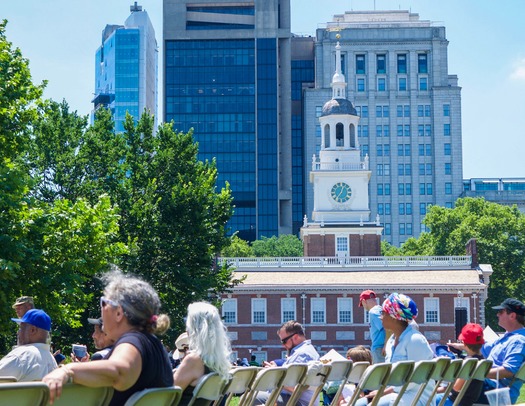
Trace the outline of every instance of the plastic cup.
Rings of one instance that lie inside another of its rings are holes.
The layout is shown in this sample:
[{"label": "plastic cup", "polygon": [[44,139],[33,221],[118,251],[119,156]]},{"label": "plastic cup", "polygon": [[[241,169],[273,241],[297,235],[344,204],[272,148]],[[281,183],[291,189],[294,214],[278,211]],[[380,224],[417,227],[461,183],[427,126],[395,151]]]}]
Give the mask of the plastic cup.
[{"label": "plastic cup", "polygon": [[505,388],[500,388],[492,390],[485,392],[487,398],[490,406],[494,406],[511,405],[510,393],[510,389],[507,387],[503,387]]}]

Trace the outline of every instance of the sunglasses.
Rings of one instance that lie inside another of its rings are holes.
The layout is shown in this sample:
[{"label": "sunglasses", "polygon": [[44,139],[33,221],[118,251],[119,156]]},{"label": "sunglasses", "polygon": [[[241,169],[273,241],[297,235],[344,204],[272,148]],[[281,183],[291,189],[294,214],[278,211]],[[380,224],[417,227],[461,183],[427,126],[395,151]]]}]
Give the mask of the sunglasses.
[{"label": "sunglasses", "polygon": [[286,344],[287,341],[295,335],[298,333],[294,333],[280,340],[283,345]]},{"label": "sunglasses", "polygon": [[108,304],[112,306],[113,307],[118,307],[119,305],[118,303],[112,300],[108,299],[103,296],[100,299],[100,304],[101,308],[105,308]]}]

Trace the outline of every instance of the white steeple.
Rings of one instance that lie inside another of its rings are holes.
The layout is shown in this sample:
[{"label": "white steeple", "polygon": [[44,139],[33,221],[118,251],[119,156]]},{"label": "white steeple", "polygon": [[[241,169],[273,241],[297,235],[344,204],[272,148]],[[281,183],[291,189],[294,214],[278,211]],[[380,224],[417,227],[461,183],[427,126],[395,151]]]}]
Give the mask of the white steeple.
[{"label": "white steeple", "polygon": [[[333,76],[331,85],[333,90],[332,95],[332,99],[346,99],[346,86],[347,86],[344,75],[343,75],[341,67],[341,48],[338,40],[335,48],[336,50],[336,70]],[[337,34],[336,37],[338,39],[340,38],[340,34]]]}]

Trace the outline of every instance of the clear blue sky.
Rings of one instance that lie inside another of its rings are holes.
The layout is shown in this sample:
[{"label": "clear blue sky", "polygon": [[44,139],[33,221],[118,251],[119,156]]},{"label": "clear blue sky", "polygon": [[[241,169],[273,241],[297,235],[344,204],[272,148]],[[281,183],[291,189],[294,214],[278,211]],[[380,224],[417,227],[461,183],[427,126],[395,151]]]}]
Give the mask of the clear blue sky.
[{"label": "clear blue sky", "polygon": [[[403,9],[418,13],[421,19],[441,23],[447,28],[449,73],[458,75],[462,93],[463,165],[465,178],[478,177],[525,177],[525,0],[487,1],[483,0],[292,0],[292,30],[296,33],[313,35],[318,27],[331,20],[333,15],[352,10],[374,10]],[[64,99],[81,114],[89,114],[94,86],[94,54],[100,43],[102,30],[106,24],[122,24],[129,14],[130,0],[55,0],[51,1],[33,0],[1,0],[0,18],[8,18],[7,37],[30,61],[30,67],[35,82],[49,80],[45,96],[58,101]],[[155,28],[158,44],[162,45],[162,0],[143,0],[138,2],[148,12]]]}]

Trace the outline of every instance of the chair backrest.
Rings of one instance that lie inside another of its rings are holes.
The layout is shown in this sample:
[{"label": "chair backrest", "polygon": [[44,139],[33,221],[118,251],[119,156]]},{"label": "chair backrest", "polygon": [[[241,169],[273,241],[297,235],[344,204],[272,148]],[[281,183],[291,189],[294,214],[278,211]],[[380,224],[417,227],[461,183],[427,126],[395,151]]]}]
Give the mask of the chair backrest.
[{"label": "chair backrest", "polygon": [[113,387],[99,387],[97,388],[84,386],[77,384],[65,384],[62,389],[62,393],[60,397],[54,401],[53,405],[58,406],[66,406],[70,405],[81,406],[104,406],[108,405],[112,398],[113,394]]},{"label": "chair backrest", "polygon": [[17,382],[17,378],[13,376],[0,376],[0,383],[11,382]]},{"label": "chair backrest", "polygon": [[[258,372],[261,368],[259,367],[252,366],[248,367],[239,367],[235,368],[230,371],[231,375],[231,379],[226,385],[224,389],[224,393],[227,398],[224,404],[228,405],[230,401],[234,394],[243,394],[249,389],[253,382]],[[215,401],[214,405],[220,404],[222,399],[218,399],[220,400]]]},{"label": "chair backrest", "polygon": [[339,382],[339,386],[330,404],[331,406],[339,403],[339,398],[341,394],[351,372],[352,371],[353,363],[351,360],[337,360],[331,362],[331,369],[327,379],[327,381],[335,382]]},{"label": "chair backrest", "polygon": [[241,398],[239,402],[239,406],[251,405],[258,391],[267,391],[271,393],[266,404],[272,405],[278,396],[282,386],[282,383],[286,374],[286,367],[272,367],[270,368],[265,368],[259,371],[249,390]]},{"label": "chair backrest", "polygon": [[126,401],[125,406],[147,406],[151,405],[162,406],[177,406],[182,396],[182,388],[174,386],[173,387],[155,388],[145,389],[134,394]]},{"label": "chair backrest", "polygon": [[473,380],[478,380],[483,381],[486,377],[492,366],[492,361],[484,359],[478,361],[468,380],[466,380],[456,398],[453,404],[455,406],[459,405],[463,398],[470,385]]},{"label": "chair backrest", "polygon": [[354,362],[348,378],[347,377],[348,382],[353,383],[357,385],[361,379],[366,370],[370,365],[370,363],[365,361],[361,361],[357,362]]},{"label": "chair backrest", "polygon": [[525,361],[521,366],[517,373],[514,376],[509,386],[512,386],[515,382],[517,380],[525,381]]},{"label": "chair backrest", "polygon": [[2,404],[8,405],[27,406],[46,406],[49,398],[49,388],[44,382],[17,382],[15,383],[2,383],[0,386],[0,397]]},{"label": "chair backrest", "polygon": [[365,390],[374,391],[372,390],[377,390],[378,392],[371,404],[371,406],[375,406],[377,403],[386,385],[392,364],[388,363],[380,363],[376,364],[373,364],[368,367],[361,378],[347,406],[353,406],[360,397],[361,392]]},{"label": "chair backrest", "polygon": [[196,405],[203,406],[211,405],[215,401],[221,398],[224,394],[224,389],[227,383],[227,382],[222,379],[221,376],[214,372],[208,374],[203,376],[195,388],[193,392],[192,398],[188,404],[190,406]]},{"label": "chair backrest", "polygon": [[[311,406],[315,403],[318,396],[327,380],[332,368],[330,364],[319,364],[312,366],[310,366],[305,376],[301,385],[297,385],[294,391],[286,404],[295,405],[305,390],[313,390],[313,395],[309,403]],[[304,366],[308,368],[308,364]]]},{"label": "chair backrest", "polygon": [[290,364],[286,366],[287,371],[281,386],[293,387],[297,387],[295,386],[302,384],[306,376],[308,369],[307,364]]},{"label": "chair backrest", "polygon": [[[447,381],[448,385],[443,393],[443,397],[441,401],[438,406],[443,406],[445,403],[454,385],[456,379],[461,378],[459,379],[469,380],[477,365],[478,360],[474,358],[470,358],[463,360],[453,360],[445,372],[443,380]],[[449,369],[451,370],[449,374]]]},{"label": "chair backrest", "polygon": [[412,401],[412,405],[416,405],[419,399],[423,394],[428,382],[431,378],[434,369],[436,365],[435,360],[422,360],[415,363],[413,371],[406,383],[399,392],[395,402],[395,404],[399,403],[399,400],[401,400],[409,384],[414,384],[419,385],[419,389]]},{"label": "chair backrest", "polygon": [[441,383],[443,379],[445,372],[449,367],[451,359],[447,357],[434,358],[435,365],[434,369],[431,375],[431,379],[435,381],[434,389],[425,406],[431,406],[434,402],[434,398]]}]

